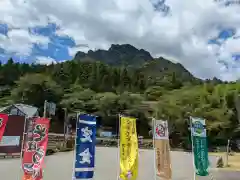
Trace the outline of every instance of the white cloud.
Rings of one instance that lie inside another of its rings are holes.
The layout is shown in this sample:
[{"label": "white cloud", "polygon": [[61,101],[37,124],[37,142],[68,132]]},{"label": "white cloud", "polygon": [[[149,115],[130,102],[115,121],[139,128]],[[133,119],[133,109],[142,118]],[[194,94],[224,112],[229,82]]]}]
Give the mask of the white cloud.
[{"label": "white cloud", "polygon": [[236,39],[232,38],[229,38],[228,41],[227,39],[223,45],[223,49],[228,52],[233,54],[238,53],[240,53],[240,38]]},{"label": "white cloud", "polygon": [[[0,0],[0,11],[1,13],[0,22],[8,23],[9,25],[23,29],[27,27],[33,27],[37,25],[46,25],[49,21],[57,23],[62,28],[56,33],[60,35],[67,35],[76,41],[76,44],[88,44],[90,49],[101,48],[108,48],[111,43],[129,43],[139,48],[143,48],[149,51],[154,55],[160,55],[170,57],[176,61],[181,63],[193,73],[199,77],[204,78],[211,78],[214,76],[226,80],[234,80],[240,78],[240,65],[232,60],[231,53],[239,52],[239,40],[231,38],[220,47],[216,45],[208,45],[209,38],[218,37],[219,29],[230,28],[236,28],[238,35],[240,31],[240,6],[236,5],[225,7],[220,3],[214,3],[214,0],[202,1],[204,0],[186,0],[182,1],[176,0],[166,0],[165,4],[170,7],[169,15],[163,18],[162,13],[154,11],[151,1],[157,2],[158,0],[93,0],[25,0],[25,3],[20,3],[20,0]],[[4,37],[0,37],[0,44],[3,40],[2,46],[6,49],[9,44],[12,44],[11,51],[17,48],[16,43],[11,43]],[[21,47],[19,52],[25,52],[30,49],[32,41],[27,38],[27,43]],[[224,64],[217,62],[220,60],[230,65],[230,69],[225,68]],[[71,54],[75,53],[78,48],[68,49]],[[14,38],[19,40],[24,37]],[[47,41],[42,41],[42,43],[47,43]],[[88,51],[85,47],[84,51]]]},{"label": "white cloud", "polygon": [[38,56],[36,61],[35,62],[36,64],[40,64],[49,65],[53,63],[54,64],[58,63],[53,59],[51,57],[39,56]]},{"label": "white cloud", "polygon": [[28,55],[32,52],[33,44],[46,44],[50,41],[49,40],[47,37],[34,35],[29,34],[28,30],[20,29],[13,29],[8,32],[7,36],[1,35],[0,33],[0,48],[1,48],[5,49],[7,53],[11,54],[13,53],[21,55]]},{"label": "white cloud", "polygon": [[89,47],[85,46],[80,47],[82,46],[80,46],[78,47],[68,48],[69,54],[69,55],[74,57],[77,52],[79,51],[87,53],[89,51]]},{"label": "white cloud", "polygon": [[48,56],[37,56],[36,58],[37,60],[33,63],[37,64],[48,65],[60,63],[67,61],[65,60],[57,61],[54,59]]}]

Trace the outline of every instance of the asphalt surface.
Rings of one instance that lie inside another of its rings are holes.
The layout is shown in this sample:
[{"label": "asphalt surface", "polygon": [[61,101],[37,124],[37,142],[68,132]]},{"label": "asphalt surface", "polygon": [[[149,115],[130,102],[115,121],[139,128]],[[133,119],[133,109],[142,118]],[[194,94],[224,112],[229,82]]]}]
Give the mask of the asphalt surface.
[{"label": "asphalt surface", "polygon": [[[63,153],[60,153],[47,157],[45,162],[46,166],[44,172],[44,180],[71,180],[73,163],[74,152],[67,152]],[[118,153],[116,148],[110,148],[98,147],[96,151],[96,155],[95,180],[117,180],[118,168],[119,165],[118,160]],[[193,175],[193,166],[192,157],[190,153],[178,152],[171,152],[171,156],[173,176],[173,180],[194,180]],[[155,180],[154,175],[155,174],[153,161],[154,157],[152,150],[140,150],[139,155],[139,175],[138,180]],[[0,180],[20,180],[22,171],[20,168],[20,159],[0,159]],[[240,172],[234,172],[218,171],[212,166],[210,170],[214,180],[240,180]],[[210,161],[213,166],[217,162],[215,157],[210,157]],[[196,180],[210,180],[210,177],[197,177]]]}]

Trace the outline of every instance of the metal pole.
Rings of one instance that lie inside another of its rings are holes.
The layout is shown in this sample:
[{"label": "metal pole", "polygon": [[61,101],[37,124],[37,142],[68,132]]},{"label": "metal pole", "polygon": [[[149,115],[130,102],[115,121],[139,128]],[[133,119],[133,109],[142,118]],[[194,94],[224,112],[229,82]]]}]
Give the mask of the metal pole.
[{"label": "metal pole", "polygon": [[75,143],[74,152],[73,150],[74,154],[73,164],[72,179],[75,180],[76,179],[75,174],[75,169],[76,155],[76,149],[77,143],[76,145],[77,141],[77,137],[78,123],[78,118],[80,114],[79,111],[77,114],[76,123],[75,138]]},{"label": "metal pole", "polygon": [[228,159],[229,151],[230,139],[228,139],[227,147],[226,156],[226,166],[228,166]]},{"label": "metal pole", "polygon": [[[118,124],[117,139],[117,143],[118,141],[117,148],[118,148],[117,153],[117,159],[119,166],[120,164],[120,132],[121,120],[121,116],[122,115],[118,114]],[[119,180],[120,172],[120,166],[118,167],[117,176],[117,180]]]},{"label": "metal pole", "polygon": [[46,118],[47,114],[47,100],[45,100],[44,103],[44,110],[43,117]]},{"label": "metal pole", "polygon": [[153,117],[152,119],[152,141],[153,145],[154,159],[154,170],[155,176],[154,174],[154,179],[157,180],[157,171],[156,162],[157,164],[156,159],[156,155],[155,140],[155,129],[156,121]]},{"label": "metal pole", "polygon": [[24,149],[25,145],[24,147],[25,142],[23,141],[25,141],[25,137],[28,133],[25,131],[29,128],[25,126],[27,125],[27,119],[25,115],[24,125],[24,129],[22,141],[21,146],[20,161],[20,168],[19,172],[20,170],[19,177],[18,179],[21,180],[21,176],[22,166],[22,162],[24,153]]},{"label": "metal pole", "polygon": [[193,165],[194,171],[193,169],[194,176],[193,174],[194,180],[196,180],[195,164],[194,159],[194,149],[193,140],[192,127],[192,119],[190,115],[190,129],[191,137],[192,151],[192,155]]},{"label": "metal pole", "polygon": [[67,108],[64,108],[64,138],[65,142],[67,139],[66,138],[66,134],[68,126],[67,119]]},{"label": "metal pole", "polygon": [[171,149],[170,144],[169,133],[169,129],[168,131],[169,127],[168,121],[166,121],[167,123],[168,139],[168,145],[169,155],[170,169],[171,175],[170,175],[172,179],[172,169],[171,156]]}]

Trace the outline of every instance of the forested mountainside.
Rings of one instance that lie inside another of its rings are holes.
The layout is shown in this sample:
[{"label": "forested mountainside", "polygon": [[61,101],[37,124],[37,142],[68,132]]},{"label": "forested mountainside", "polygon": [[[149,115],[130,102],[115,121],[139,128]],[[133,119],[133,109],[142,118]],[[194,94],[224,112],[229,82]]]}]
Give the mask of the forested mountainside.
[{"label": "forested mountainside", "polygon": [[72,61],[68,61],[61,63],[48,65],[14,63],[11,58],[6,64],[0,64],[0,104],[3,106],[14,103],[24,103],[33,105],[42,109],[43,105],[45,99],[57,103],[58,110],[56,116],[52,120],[52,124],[61,124],[63,121],[63,108],[67,108],[69,112],[82,112],[93,113],[99,116],[103,125],[115,127],[118,114],[121,113],[133,116],[138,118],[138,130],[140,134],[147,136],[150,129],[151,117],[159,118],[169,120],[171,133],[181,138],[188,139],[188,127],[187,120],[189,116],[196,116],[206,118],[209,137],[211,143],[215,142],[216,138],[221,139],[224,143],[227,138],[235,136],[239,134],[238,122],[236,104],[240,90],[240,84],[223,82],[217,79],[203,81],[195,77],[180,64],[175,64],[162,57],[154,59],[147,51],[138,49],[130,45],[113,45],[107,50],[103,50],[89,51],[88,53],[78,52]]}]

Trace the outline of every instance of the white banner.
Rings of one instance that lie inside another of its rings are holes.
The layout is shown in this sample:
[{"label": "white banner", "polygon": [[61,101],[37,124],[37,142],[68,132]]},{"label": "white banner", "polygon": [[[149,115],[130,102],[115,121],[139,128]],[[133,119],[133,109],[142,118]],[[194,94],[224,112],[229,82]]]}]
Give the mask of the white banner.
[{"label": "white banner", "polygon": [[191,117],[191,122],[192,126],[191,128],[192,136],[205,137],[207,136],[206,130],[206,126],[205,119],[198,118],[194,117]]},{"label": "white banner", "polygon": [[56,104],[52,102],[47,102],[47,108],[48,110],[50,115],[55,115],[56,108]]},{"label": "white banner", "polygon": [[166,121],[158,120],[153,121],[155,122],[153,127],[154,129],[154,139],[169,139],[168,124],[168,122]]}]

